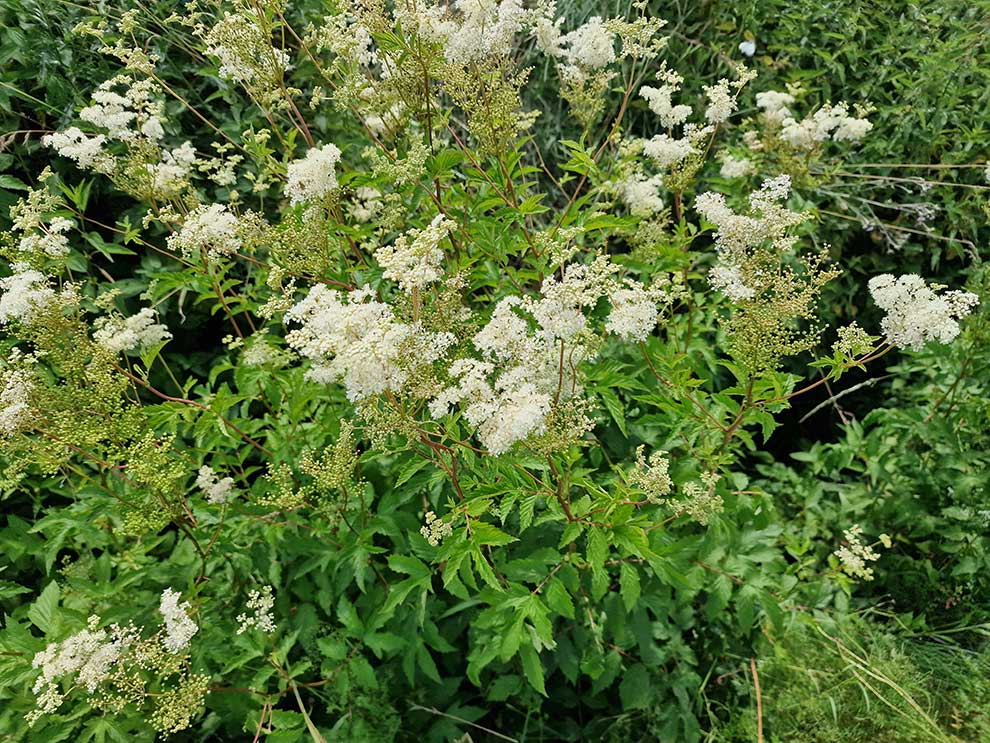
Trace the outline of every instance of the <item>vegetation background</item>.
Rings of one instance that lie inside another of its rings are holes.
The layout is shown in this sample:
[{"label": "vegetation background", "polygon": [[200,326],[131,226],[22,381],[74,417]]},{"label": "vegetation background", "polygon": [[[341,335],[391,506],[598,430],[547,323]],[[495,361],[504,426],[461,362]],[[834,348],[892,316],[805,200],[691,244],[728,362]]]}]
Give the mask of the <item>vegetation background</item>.
[{"label": "vegetation background", "polygon": [[[570,685],[556,675],[543,696],[527,686],[521,672],[503,672],[481,690],[465,682],[462,660],[468,653],[470,603],[435,606],[413,652],[415,674],[393,647],[396,635],[369,627],[366,614],[338,594],[341,558],[312,533],[273,525],[262,540],[247,532],[232,537],[240,569],[294,589],[279,593],[279,616],[292,617],[280,649],[284,658],[296,652],[292,673],[321,672],[336,680],[305,691],[305,704],[336,740],[653,740],[871,742],[990,741],[990,302],[984,300],[956,344],[893,355],[845,377],[841,389],[824,386],[785,413],[767,445],[741,454],[750,490],[767,494],[751,504],[752,529],[729,536],[713,532],[705,565],[686,574],[691,590],[652,593],[625,585],[610,595],[609,618],[629,599],[668,621],[649,623],[645,609],[610,629],[612,641],[639,660]],[[915,273],[987,296],[987,183],[984,173],[990,150],[990,3],[947,0],[687,0],[649,3],[650,13],[669,20],[666,58],[693,91],[727,74],[740,42],[753,40],[761,90],[801,82],[810,104],[842,99],[872,102],[874,131],[815,191],[816,237],[846,269],[825,295],[826,319],[877,327],[878,315],[859,316],[866,279],[878,273]],[[74,592],[108,601],[125,586],[111,580],[111,553],[124,554],[162,584],[196,557],[167,530],[124,549],[90,499],[78,498],[67,478],[34,472],[0,490],[0,610],[0,740],[152,740],[142,722],[73,713],[29,734],[22,725],[31,674],[20,659],[73,606],[58,599]],[[131,7],[162,21],[180,6],[173,2],[0,0],[0,226],[9,227],[6,213],[46,165],[53,165],[67,184],[76,184],[75,204],[94,219],[111,225],[130,213],[140,223],[140,206],[99,179],[82,179],[39,143],[42,134],[69,126],[97,82],[113,75],[117,64],[72,28],[95,13],[113,19]],[[226,363],[223,319],[202,306],[187,307],[183,329],[167,349],[177,375],[205,379]],[[842,528],[852,523],[893,536],[894,545],[876,564],[874,581],[843,585],[810,580],[827,564]],[[564,156],[560,142],[581,136],[556,91],[552,65],[536,59],[524,104],[542,112],[537,136],[542,150]],[[161,266],[154,255],[125,248],[113,234],[94,226],[86,238],[125,299],[138,296]],[[261,705],[235,694],[215,693],[200,724],[174,737],[179,740],[242,740],[260,726]],[[748,589],[772,592],[798,579],[814,587],[776,621],[733,602]],[[190,92],[236,132],[263,125],[260,115],[205,85]],[[367,462],[365,476],[380,487],[434,488],[432,476],[384,458]],[[309,721],[288,694],[269,717],[267,741],[307,739]],[[182,53],[183,39],[176,37],[162,77],[199,84],[200,59]],[[627,15],[631,4],[574,0],[559,7],[573,24],[595,15]],[[564,635],[552,663],[566,676],[581,654]],[[240,665],[262,657],[262,648],[237,637]],[[631,111],[630,130],[650,132],[646,106]],[[321,2],[296,0],[290,13],[310,18]],[[219,642],[207,660],[235,674]],[[396,569],[410,581],[423,580],[412,562]],[[270,667],[243,682],[250,687],[266,682]],[[316,123],[335,142],[333,119]],[[627,432],[614,420],[609,433],[616,442]],[[345,568],[346,580],[375,580]],[[621,443],[615,452],[630,458],[633,446]],[[152,594],[135,579],[135,598]],[[301,392],[292,405],[311,404]],[[519,563],[519,575],[538,568]]]}]

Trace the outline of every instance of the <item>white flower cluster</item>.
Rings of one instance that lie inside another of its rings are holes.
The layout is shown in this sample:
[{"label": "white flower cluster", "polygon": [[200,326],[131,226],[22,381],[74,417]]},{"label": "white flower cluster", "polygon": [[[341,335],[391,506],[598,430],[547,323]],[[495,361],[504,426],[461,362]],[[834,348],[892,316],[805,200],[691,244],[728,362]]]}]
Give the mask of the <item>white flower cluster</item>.
[{"label": "white flower cluster", "polygon": [[433,511],[428,511],[425,515],[425,524],[421,527],[420,532],[431,546],[436,547],[440,544],[445,537],[450,536],[453,532],[452,525],[436,515]]},{"label": "white flower cluster", "polygon": [[626,280],[608,292],[608,298],[612,308],[606,320],[605,327],[606,331],[626,341],[643,342],[650,334],[658,321],[658,304],[670,302],[671,297],[666,288],[657,283],[648,288],[637,282]]},{"label": "white flower cluster", "polygon": [[122,628],[114,624],[108,629],[99,629],[100,617],[90,616],[87,628],[59,642],[50,644],[33,658],[32,667],[42,670],[31,691],[37,696],[37,707],[25,717],[31,726],[43,715],[56,712],[64,700],[61,682],[72,676],[73,685],[83,686],[90,694],[108,677],[123,652],[138,640],[139,632],[132,624]]},{"label": "white flower cluster", "polygon": [[874,339],[854,321],[847,325],[837,329],[837,338],[832,347],[833,351],[849,358],[854,358],[865,354],[872,349]]},{"label": "white flower cluster", "polygon": [[404,386],[414,368],[433,363],[443,356],[456,339],[451,334],[428,332],[418,325],[405,324],[396,320],[390,307],[386,304],[372,300],[373,292],[366,288],[353,291],[346,295],[320,284],[311,288],[307,296],[285,313],[285,322],[299,323],[301,327],[291,330],[286,337],[287,344],[304,357],[314,362],[306,377],[327,384],[343,380],[349,401],[358,401],[386,391],[398,391]]},{"label": "white flower cluster", "polygon": [[325,24],[319,31],[319,50],[329,50],[335,55],[362,67],[370,68],[379,63],[388,64],[388,60],[379,56],[374,46],[374,40],[368,27],[346,11],[326,18]]},{"label": "white flower cluster", "polygon": [[514,366],[504,373],[497,374],[494,383],[489,383],[488,378],[495,374],[496,366],[492,363],[468,359],[459,359],[451,365],[449,372],[451,376],[460,380],[458,386],[448,388],[430,403],[430,412],[436,419],[445,415],[451,404],[462,402],[465,419],[478,429],[478,436],[492,455],[505,453],[517,442],[545,430],[545,419],[550,410],[553,394],[546,389],[545,378],[534,381],[529,378],[529,370],[523,365]]},{"label": "white flower cluster", "polygon": [[710,271],[708,276],[710,284],[713,288],[724,293],[730,299],[736,302],[753,298],[756,293],[755,289],[745,284],[740,267],[736,265],[715,264]]},{"label": "white flower cluster", "polygon": [[640,445],[636,451],[636,463],[626,478],[629,485],[642,490],[649,502],[655,504],[663,504],[675,485],[669,474],[670,463],[666,451],[653,451],[647,460],[644,453],[645,445]]},{"label": "white flower cluster", "polygon": [[803,215],[788,210],[780,204],[790,193],[790,176],[783,175],[763,181],[760,189],[750,195],[750,214],[737,214],[727,204],[725,195],[713,192],[704,192],[696,197],[695,208],[708,221],[717,226],[716,245],[720,250],[734,252],[758,245],[768,240],[778,240],[783,238],[787,229],[801,222]]},{"label": "white flower cluster", "polygon": [[795,97],[789,93],[769,90],[771,91],[763,91],[756,94],[756,103],[758,108],[762,111],[763,115],[767,120],[779,123],[787,119],[792,118],[792,113],[788,107],[795,103]]},{"label": "white flower cluster", "polygon": [[523,29],[527,14],[520,0],[457,0],[451,5],[458,15],[444,13],[440,6],[430,6],[420,11],[419,27],[427,32],[427,37],[443,42],[445,56],[449,62],[466,65],[482,61],[488,57],[507,57],[512,51],[515,35]]},{"label": "white flower cluster", "polygon": [[643,153],[652,160],[657,168],[664,169],[680,162],[698,151],[696,143],[712,131],[707,127],[700,129],[688,123],[684,128],[685,135],[680,138],[675,138],[664,133],[658,134],[643,142]]},{"label": "white flower cluster", "polygon": [[32,422],[34,414],[31,402],[35,387],[34,376],[28,367],[33,361],[33,357],[23,355],[16,347],[10,354],[5,368],[2,373],[3,387],[0,393],[0,436],[11,436],[21,431]]},{"label": "white flower cluster", "polygon": [[266,32],[245,14],[225,12],[222,18],[203,34],[207,46],[206,53],[219,59],[220,65],[218,73],[221,78],[234,81],[250,87],[269,84],[278,79],[290,68],[291,57],[286,51],[272,47]]},{"label": "white flower cluster", "polygon": [[192,637],[197,633],[199,628],[189,615],[190,604],[186,602],[180,602],[181,594],[168,587],[162,593],[160,602],[159,611],[163,617],[165,634],[163,645],[170,653],[176,653],[188,647]]},{"label": "white flower cluster", "polygon": [[703,86],[709,104],[705,112],[706,119],[713,124],[718,124],[726,121],[735,110],[737,106],[735,94],[731,90],[734,84],[726,78],[722,78],[713,86]]},{"label": "white flower cluster", "polygon": [[74,161],[81,169],[91,169],[97,172],[106,174],[112,172],[116,164],[115,157],[104,149],[108,138],[101,134],[90,137],[77,127],[70,127],[63,131],[46,135],[41,139],[44,145],[50,147],[63,156]]},{"label": "white flower cluster", "polygon": [[179,191],[186,183],[196,162],[196,151],[188,140],[180,146],[170,150],[161,149],[159,162],[149,163],[144,166],[151,179],[153,190],[157,193],[173,193]]},{"label": "white flower cluster", "polygon": [[668,500],[668,504],[673,508],[676,515],[686,514],[703,526],[709,524],[713,517],[724,510],[724,503],[722,497],[715,492],[716,483],[722,478],[717,472],[701,472],[700,478],[701,482],[688,482],[683,485],[680,498]]},{"label": "white flower cluster", "polygon": [[559,43],[560,53],[569,65],[589,70],[597,70],[602,69],[616,60],[615,45],[615,34],[609,30],[600,16],[593,16],[579,28],[561,37]]},{"label": "white flower cluster", "polygon": [[6,324],[16,320],[28,324],[37,313],[56,300],[56,293],[50,285],[47,277],[39,271],[29,268],[26,263],[12,265],[13,274],[0,280],[0,324]]},{"label": "white flower cluster", "polygon": [[98,344],[114,354],[130,351],[143,351],[173,337],[165,325],[157,323],[154,310],[144,307],[136,314],[129,317],[114,315],[98,318],[95,322],[94,339]]},{"label": "white flower cluster", "polygon": [[[875,562],[880,558],[880,554],[869,545],[865,544],[862,540],[862,529],[858,524],[843,531],[844,538],[847,544],[835,550],[833,554],[838,558],[841,564],[841,570],[852,577],[858,577],[865,581],[873,580],[873,569],[867,566],[867,562]],[[878,538],[888,549],[891,545],[890,538],[884,533]]]},{"label": "white flower cluster", "polygon": [[295,205],[328,195],[338,187],[338,183],[334,169],[342,153],[334,144],[327,144],[320,148],[311,148],[304,158],[292,162],[288,165],[285,192],[290,198],[291,205]]},{"label": "white flower cluster", "polygon": [[[664,169],[674,166],[699,151],[699,146],[706,137],[713,134],[715,127],[726,121],[736,109],[738,91],[756,75],[741,66],[737,69],[737,79],[731,81],[726,78],[720,79],[715,85],[703,87],[709,103],[704,113],[707,124],[703,126],[686,122],[693,112],[691,106],[684,104],[673,104],[673,96],[679,91],[683,81],[682,76],[662,65],[656,77],[663,84],[659,87],[645,85],[641,87],[639,93],[647,102],[650,109],[657,117],[661,126],[669,131],[660,133],[643,142],[643,154],[652,160],[658,169]],[[674,136],[671,131],[677,126],[683,126],[681,137]]]},{"label": "white flower cluster", "polygon": [[187,215],[178,233],[169,236],[167,241],[169,249],[180,254],[187,259],[195,259],[204,256],[209,260],[215,260],[219,257],[233,255],[242,248],[238,217],[224,204],[199,205]]},{"label": "white flower cluster", "polygon": [[591,78],[596,78],[606,83],[614,74],[604,70],[617,59],[615,48],[616,34],[600,16],[594,16],[581,26],[566,34],[561,34],[560,29],[563,19],[554,19],[555,5],[551,3],[544,7],[542,11],[534,13],[533,26],[538,48],[548,56],[557,60],[557,70],[561,80],[567,84],[580,88]]},{"label": "white flower cluster", "polygon": [[686,122],[692,112],[691,106],[684,104],[673,105],[672,101],[673,95],[678,92],[683,81],[682,76],[675,72],[667,69],[665,63],[656,77],[663,83],[659,88],[645,85],[640,87],[639,94],[646,100],[651,111],[657,115],[660,123],[664,128],[671,129]]},{"label": "white flower cluster", "polygon": [[786,234],[788,229],[802,222],[805,215],[787,209],[782,203],[789,195],[791,186],[789,176],[784,175],[765,180],[760,189],[750,195],[750,214],[738,214],[729,207],[724,195],[712,192],[701,193],[695,200],[695,209],[708,221],[718,226],[715,241],[719,262],[708,275],[713,288],[724,291],[732,300],[750,299],[757,293],[754,284],[758,277],[749,275],[743,270],[749,251],[769,241],[780,251],[786,251],[794,242]]},{"label": "white flower cluster", "polygon": [[236,495],[233,478],[227,477],[220,479],[211,467],[204,465],[198,471],[196,482],[196,486],[205,494],[207,502],[213,504],[224,504]]},{"label": "white flower cluster", "polygon": [[751,160],[744,158],[737,158],[728,153],[722,159],[722,163],[719,175],[724,178],[738,178],[747,176],[753,173],[755,169]]},{"label": "white flower cluster", "polygon": [[112,141],[124,143],[141,162],[131,167],[147,176],[149,190],[164,197],[172,197],[187,186],[196,161],[196,152],[188,141],[170,150],[164,146],[164,102],[158,85],[150,79],[135,79],[128,75],[118,75],[101,83],[93,94],[94,103],[80,110],[80,119],[106,132],[90,137],[76,127],[44,136],[43,143],[76,162],[81,168],[112,175],[117,165],[117,158],[105,148]]},{"label": "white flower cluster", "polygon": [[397,239],[393,245],[383,246],[376,250],[374,257],[382,268],[384,277],[398,282],[402,289],[407,292],[417,289],[421,289],[438,280],[442,274],[441,264],[445,255],[438,244],[458,225],[438,214],[427,228],[420,230],[413,230]]},{"label": "white flower cluster", "polygon": [[799,121],[793,115],[789,107],[795,103],[794,95],[778,91],[766,91],[757,94],[756,101],[766,120],[780,126],[779,137],[796,149],[809,150],[830,139],[834,141],[860,141],[874,126],[862,114],[857,116],[851,115],[848,105],[844,102],[834,105],[825,105],[813,114]]},{"label": "white flower cluster", "polygon": [[356,188],[354,201],[348,206],[349,213],[354,220],[364,223],[372,220],[380,211],[383,205],[382,198],[382,194],[378,189],[366,186]]},{"label": "white flower cluster", "polygon": [[663,201],[658,192],[663,180],[661,175],[648,176],[638,171],[615,183],[616,190],[620,198],[627,206],[632,216],[649,217],[660,212],[664,206]]},{"label": "white flower cluster", "polygon": [[135,80],[126,75],[119,75],[101,83],[93,94],[94,103],[82,109],[79,114],[81,119],[105,130],[107,138],[124,142],[131,142],[143,138],[156,143],[164,137],[162,118],[164,114],[164,103],[157,96],[158,86],[150,79]]},{"label": "white flower cluster", "polygon": [[492,455],[504,453],[522,439],[545,432],[547,414],[558,400],[572,398],[578,391],[577,366],[593,355],[596,337],[588,331],[586,314],[604,296],[614,305],[605,330],[628,340],[642,340],[657,322],[657,302],[668,296],[657,287],[649,289],[614,278],[618,268],[602,255],[591,264],[572,264],[565,269],[561,281],[552,276],[545,278],[539,299],[508,296],[498,302],[487,325],[472,340],[482,359],[464,358],[456,360],[447,371],[458,383],[442,391],[428,404],[431,415],[437,419],[447,414],[452,404],[460,404],[465,419],[476,428],[478,437]]},{"label": "white flower cluster", "polygon": [[239,624],[237,634],[239,635],[252,629],[256,629],[269,634],[275,632],[276,628],[272,611],[274,604],[273,588],[269,585],[265,585],[259,590],[253,589],[249,592],[246,607],[251,613],[242,613],[235,618]]},{"label": "white flower cluster", "polygon": [[69,253],[68,238],[65,233],[74,227],[74,223],[69,219],[62,217],[54,217],[46,224],[39,224],[37,230],[24,235],[19,241],[18,249],[24,253],[53,258],[60,258],[65,256]]},{"label": "white flower cluster", "polygon": [[968,315],[980,302],[974,293],[955,290],[939,294],[919,276],[912,274],[901,275],[898,279],[889,274],[874,276],[869,282],[869,290],[876,304],[887,313],[881,325],[888,342],[896,346],[917,350],[932,340],[945,344],[956,338],[960,332],[959,320]]}]

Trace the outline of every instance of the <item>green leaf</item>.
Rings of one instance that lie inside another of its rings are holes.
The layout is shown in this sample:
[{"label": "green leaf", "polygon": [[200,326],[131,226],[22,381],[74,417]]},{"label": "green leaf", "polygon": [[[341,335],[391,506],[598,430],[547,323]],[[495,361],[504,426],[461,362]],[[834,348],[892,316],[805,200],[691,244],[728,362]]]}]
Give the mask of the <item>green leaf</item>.
[{"label": "green leaf", "polygon": [[616,394],[609,389],[605,388],[598,388],[598,394],[602,399],[608,412],[624,436],[628,436],[628,431],[626,423],[624,408]]},{"label": "green leaf", "polygon": [[627,611],[631,613],[636,606],[640,598],[641,592],[640,579],[637,569],[631,564],[627,562],[623,562],[620,567],[620,594]]},{"label": "green leaf", "polygon": [[416,557],[404,555],[393,555],[388,558],[389,568],[396,572],[407,574],[413,578],[423,578],[429,576],[431,572],[430,568],[424,563]]},{"label": "green leaf", "polygon": [[519,652],[525,676],[532,688],[542,695],[546,697],[547,695],[545,688],[543,667],[538,654],[532,646],[528,645],[523,645],[519,648]]},{"label": "green leaf", "polygon": [[428,463],[427,459],[417,458],[412,460],[405,466],[395,482],[394,487],[397,489],[410,480],[417,472],[425,467]]},{"label": "green leaf", "polygon": [[436,665],[429,651],[425,645],[419,645],[417,652],[417,662],[420,668],[426,676],[437,683],[442,682]]},{"label": "green leaf", "polygon": [[537,493],[529,493],[521,496],[519,503],[520,532],[525,531],[532,523],[535,507],[538,497]]},{"label": "green leaf", "polygon": [[60,598],[60,588],[56,582],[52,580],[39,597],[29,609],[27,615],[30,621],[47,636],[56,634],[60,623],[58,618],[57,609]]},{"label": "green leaf", "polygon": [[0,580],[0,599],[9,598],[20,594],[31,593],[31,589],[25,587],[11,581]]},{"label": "green leaf", "polygon": [[608,587],[608,577],[604,565],[608,552],[608,542],[603,530],[598,528],[592,528],[589,532],[587,543],[587,559],[591,567],[592,575],[592,594],[597,599],[604,595]]},{"label": "green leaf", "polygon": [[495,702],[504,701],[519,693],[522,680],[517,675],[504,675],[498,677],[493,681],[486,694],[486,699]]},{"label": "green leaf", "polygon": [[545,594],[546,602],[551,609],[561,615],[571,619],[575,619],[575,612],[572,599],[562,581],[555,577],[547,583]]},{"label": "green leaf", "polygon": [[30,187],[14,176],[5,174],[0,176],[0,188],[10,190],[24,190],[22,191],[30,190]]},{"label": "green leaf", "polygon": [[472,537],[471,538],[472,543],[477,546],[489,545],[496,546],[503,546],[518,540],[493,525],[485,522],[476,521],[471,524]]},{"label": "green leaf", "polygon": [[624,710],[641,709],[648,706],[652,696],[650,677],[646,667],[637,663],[624,671],[623,676],[619,689],[619,694]]},{"label": "green leaf", "polygon": [[558,545],[558,549],[561,549],[574,541],[580,536],[584,529],[583,524],[577,521],[569,522],[564,530]]}]

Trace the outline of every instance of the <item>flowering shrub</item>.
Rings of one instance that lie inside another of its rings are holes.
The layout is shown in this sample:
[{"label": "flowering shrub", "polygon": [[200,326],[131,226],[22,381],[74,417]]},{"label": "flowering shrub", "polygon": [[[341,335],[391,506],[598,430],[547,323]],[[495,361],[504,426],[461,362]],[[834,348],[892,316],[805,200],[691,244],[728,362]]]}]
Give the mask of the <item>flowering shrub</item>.
[{"label": "flowering shrub", "polygon": [[[74,125],[43,137],[53,162],[12,210],[13,229],[0,248],[11,269],[0,285],[4,350],[0,419],[7,488],[58,494],[39,512],[15,517],[8,529],[44,557],[46,574],[62,558],[61,578],[42,585],[3,584],[11,594],[41,593],[14,610],[3,631],[3,724],[20,735],[145,737],[193,728],[203,736],[389,740],[414,730],[440,741],[468,731],[524,731],[533,715],[550,738],[603,736],[611,706],[636,715],[659,740],[698,740],[703,716],[697,693],[731,656],[750,656],[763,628],[783,629],[789,613],[830,608],[855,576],[866,580],[890,538],[844,522],[846,544],[814,575],[786,560],[772,498],[750,485],[746,456],[767,443],[792,400],[892,351],[952,342],[980,300],[960,287],[945,292],[916,275],[874,277],[868,289],[885,316],[874,335],[857,324],[827,328],[820,311],[822,291],[842,270],[814,239],[811,210],[798,189],[810,161],[835,161],[870,133],[869,107],[840,102],[798,114],[794,93],[756,92],[757,118],[735,128],[740,103],[760,79],[742,64],[712,85],[690,91],[664,58],[664,25],[637,2],[634,17],[567,22],[550,3],[352,4],[304,19],[280,2],[236,2],[218,9],[194,2],[165,22],[200,65],[197,81],[170,79],[162,64],[172,37],[149,34],[138,12],[80,25],[121,68],[96,88]],[[534,57],[551,62],[581,136],[543,153],[534,134],[542,118],[521,103]],[[108,180],[127,203],[107,221],[87,207],[88,178]],[[637,106],[653,125],[644,137],[627,130],[626,113]],[[223,103],[211,119],[197,98],[204,90]],[[716,190],[742,176],[753,188]]]}]

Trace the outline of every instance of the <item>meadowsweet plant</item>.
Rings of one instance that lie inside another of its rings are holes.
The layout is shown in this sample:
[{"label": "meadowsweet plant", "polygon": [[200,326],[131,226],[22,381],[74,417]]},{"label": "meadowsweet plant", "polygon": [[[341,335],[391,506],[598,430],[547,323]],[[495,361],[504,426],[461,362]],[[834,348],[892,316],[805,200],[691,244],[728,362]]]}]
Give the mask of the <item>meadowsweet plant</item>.
[{"label": "meadowsweet plant", "polygon": [[[778,542],[772,494],[751,488],[746,456],[765,447],[791,400],[891,351],[953,341],[980,300],[975,293],[929,285],[919,276],[876,276],[867,286],[883,320],[830,329],[821,314],[821,293],[842,271],[815,237],[813,205],[793,162],[830,162],[871,132],[867,107],[836,103],[799,115],[798,91],[761,90],[757,71],[735,62],[710,84],[691,90],[665,54],[664,24],[635,2],[631,18],[570,18],[545,1],[343,2],[319,9],[280,1],[187,4],[166,19],[142,11],[79,26],[120,69],[96,84],[65,126],[42,137],[51,165],[12,209],[13,229],[0,246],[10,268],[0,282],[0,435],[6,488],[58,487],[29,530],[44,536],[49,587],[15,609],[2,634],[2,690],[33,687],[36,704],[17,696],[3,722],[53,739],[95,730],[127,737],[197,728],[202,735],[387,741],[415,728],[434,740],[452,739],[460,724],[519,731],[549,698],[562,740],[581,737],[582,691],[650,721],[661,740],[694,740],[700,736],[698,690],[729,655],[747,657],[763,626],[782,628],[802,591],[829,596],[838,570],[798,581]],[[541,112],[528,108],[526,90],[536,63],[551,68],[579,135],[541,151]],[[877,553],[851,528],[832,562],[867,581]],[[111,205],[88,203],[90,179],[105,179],[116,195]],[[177,79],[164,61],[183,54],[195,62],[195,79]],[[646,132],[627,127],[632,108],[646,117]]]}]

